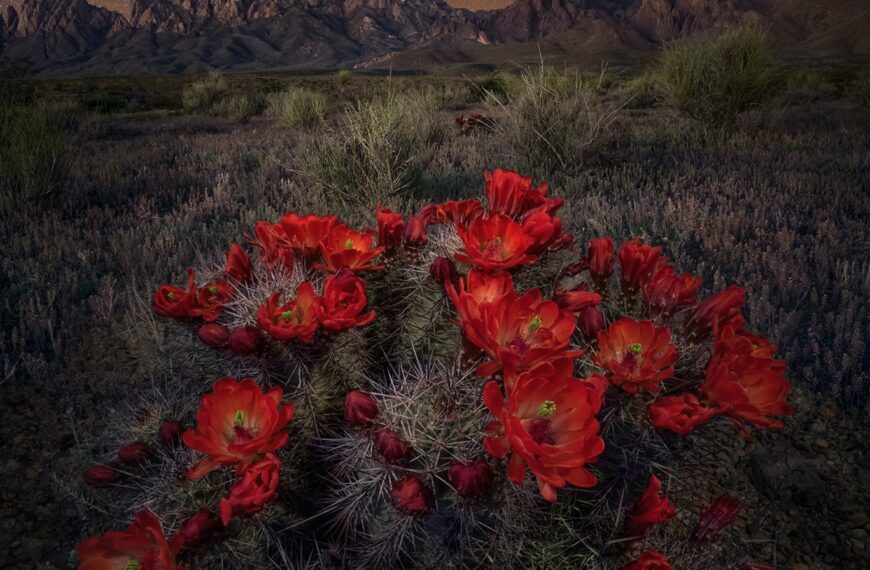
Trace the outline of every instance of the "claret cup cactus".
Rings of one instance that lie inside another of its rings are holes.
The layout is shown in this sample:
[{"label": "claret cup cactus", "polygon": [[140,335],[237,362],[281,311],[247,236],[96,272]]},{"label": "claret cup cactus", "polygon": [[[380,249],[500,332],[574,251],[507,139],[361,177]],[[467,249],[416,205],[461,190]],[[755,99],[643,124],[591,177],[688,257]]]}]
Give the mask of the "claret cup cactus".
[{"label": "claret cup cactus", "polygon": [[178,362],[143,405],[147,418],[126,417],[114,422],[85,476],[87,503],[103,508],[115,530],[87,540],[77,550],[83,568],[364,568],[711,568],[737,564],[711,544],[724,538],[718,531],[739,515],[750,516],[733,495],[712,505],[700,531],[690,528],[708,495],[692,497],[690,480],[717,459],[705,453],[731,424],[746,437],[752,428],[778,429],[791,411],[784,365],[767,339],[747,330],[741,310],[746,292],[738,286],[703,296],[701,280],[674,267],[660,247],[634,239],[618,243],[606,236],[572,236],[558,216],[563,200],[514,171],[486,172],[484,198],[430,204],[409,216],[378,206],[371,228],[351,228],[338,216],[289,212],[278,221],[259,221],[245,238],[248,246],[233,244],[222,263],[190,269],[183,284],[159,286],[151,303],[161,326],[174,327],[163,339],[179,348],[164,351]]}]

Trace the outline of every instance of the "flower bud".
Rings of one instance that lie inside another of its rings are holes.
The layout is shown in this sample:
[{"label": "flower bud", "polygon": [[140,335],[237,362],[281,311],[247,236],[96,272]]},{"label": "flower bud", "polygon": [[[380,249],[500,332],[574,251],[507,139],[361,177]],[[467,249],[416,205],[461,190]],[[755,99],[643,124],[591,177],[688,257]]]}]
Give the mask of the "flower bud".
[{"label": "flower bud", "polygon": [[370,395],[359,391],[352,391],[347,393],[344,403],[344,416],[347,423],[355,427],[367,427],[371,425],[373,420],[378,416],[379,410],[376,402]]},{"label": "flower bud", "polygon": [[134,442],[121,447],[118,452],[119,460],[126,465],[132,466],[141,464],[151,457],[152,453],[152,449],[147,443],[141,442]]},{"label": "flower bud", "polygon": [[106,488],[111,486],[119,480],[120,476],[119,472],[110,467],[101,465],[95,465],[86,470],[84,474],[84,478],[87,484],[96,488]]},{"label": "flower bud", "polygon": [[439,257],[434,260],[430,266],[430,275],[437,285],[444,287],[448,283],[453,283],[457,277],[457,271],[453,262],[449,259],[445,257]]},{"label": "flower bud", "polygon": [[158,430],[158,438],[161,444],[167,447],[176,447],[180,441],[185,428],[179,421],[167,420],[162,422]]},{"label": "flower bud", "polygon": [[415,247],[424,247],[428,242],[427,225],[421,216],[413,216],[408,218],[407,222],[405,225],[403,237],[407,245]]},{"label": "flower bud", "polygon": [[223,348],[228,342],[230,335],[230,331],[225,326],[215,323],[209,323],[199,327],[198,335],[201,341],[212,348]]},{"label": "flower bud", "polygon": [[184,536],[184,547],[189,548],[199,546],[206,542],[216,534],[222,527],[222,523],[218,515],[205,507],[184,521],[178,531],[178,535]]},{"label": "flower bud", "polygon": [[605,326],[604,316],[598,308],[594,306],[590,306],[580,310],[577,314],[577,324],[578,328],[584,336],[590,337],[594,338],[598,331],[604,330]]},{"label": "flower bud", "polygon": [[701,512],[698,524],[693,534],[693,539],[700,541],[713,538],[739,514],[742,504],[740,500],[730,495],[722,495],[714,501]]},{"label": "flower bud", "polygon": [[493,478],[493,473],[489,464],[485,461],[478,460],[470,463],[452,462],[448,469],[449,480],[460,496],[468,498],[474,497],[487,491],[491,485]]},{"label": "flower bud", "polygon": [[376,432],[374,440],[374,446],[378,453],[388,461],[393,462],[399,461],[407,455],[410,446],[400,438],[400,436],[393,431],[385,428],[381,428]]},{"label": "flower bud", "polygon": [[260,343],[260,338],[259,331],[256,327],[248,326],[244,326],[233,329],[229,335],[228,344],[229,349],[236,354],[248,355],[254,353],[259,349]]},{"label": "flower bud", "polygon": [[391,493],[392,498],[397,509],[409,515],[417,515],[421,514],[430,508],[434,501],[432,493],[422,482],[419,478],[413,475],[408,475],[397,480],[393,485]]}]

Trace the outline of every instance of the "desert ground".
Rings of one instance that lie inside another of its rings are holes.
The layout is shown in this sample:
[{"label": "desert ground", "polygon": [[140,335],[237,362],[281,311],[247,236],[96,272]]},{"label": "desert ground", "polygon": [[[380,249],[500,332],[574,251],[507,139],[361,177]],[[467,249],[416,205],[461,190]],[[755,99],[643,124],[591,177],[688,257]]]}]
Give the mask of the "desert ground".
[{"label": "desert ground", "polygon": [[[739,492],[748,508],[728,530],[722,545],[742,561],[756,560],[798,570],[866,568],[870,563],[870,466],[868,448],[870,241],[870,100],[859,89],[861,66],[792,62],[780,90],[729,124],[712,126],[671,108],[646,82],[643,69],[590,69],[581,71],[582,99],[572,95],[558,104],[574,104],[574,122],[553,125],[556,149],[533,148],[516,108],[523,83],[517,71],[413,74],[231,74],[221,77],[148,77],[63,80],[3,79],[6,161],[17,144],[15,173],[3,179],[0,332],[0,474],[0,568],[68,568],[77,542],[106,528],[106,522],[80,480],[113,416],[138,407],[134,394],[147,392],[166,370],[156,326],[147,316],[151,296],[159,284],[181,282],[186,268],[223,250],[261,219],[277,219],[286,211],[325,213],[337,209],[353,222],[374,224],[374,206],[383,199],[402,212],[414,212],[424,203],[480,195],[486,169],[509,168],[549,182],[552,193],[567,198],[560,217],[581,244],[590,236],[639,237],[660,246],[679,267],[702,278],[705,292],[738,282],[748,290],[746,315],[753,329],[766,332],[787,364],[795,412],[781,432],[755,430],[745,439],[732,430],[720,438],[730,455],[707,479],[707,485]],[[402,152],[413,168],[404,173],[399,194],[375,195],[329,148],[354,135],[350,118],[368,104],[389,152]],[[198,102],[190,85],[211,81],[220,85]],[[282,94],[302,92],[315,102],[281,104]],[[456,116],[480,113],[485,122],[458,126]]]}]

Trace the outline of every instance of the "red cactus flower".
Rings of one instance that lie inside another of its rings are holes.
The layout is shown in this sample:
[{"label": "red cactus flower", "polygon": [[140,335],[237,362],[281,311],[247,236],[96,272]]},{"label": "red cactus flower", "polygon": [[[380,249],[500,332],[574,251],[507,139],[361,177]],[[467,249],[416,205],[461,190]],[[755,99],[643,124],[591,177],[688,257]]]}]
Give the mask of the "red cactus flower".
[{"label": "red cactus flower", "polygon": [[312,214],[300,216],[293,212],[289,212],[281,218],[280,225],[284,232],[287,243],[292,251],[302,255],[310,261],[315,260],[321,253],[321,243],[340,222],[336,216],[320,216]]},{"label": "red cactus flower", "polygon": [[161,423],[158,430],[158,439],[163,446],[168,447],[175,447],[181,440],[181,438],[185,429],[182,423],[174,420],[166,420]]},{"label": "red cactus flower", "polygon": [[110,570],[136,568],[143,570],[185,570],[182,566],[176,565],[176,556],[183,545],[185,539],[178,534],[169,542],[163,532],[159,518],[149,510],[143,510],[136,514],[134,521],[125,531],[111,531],[99,536],[89,538],[78,545],[76,549],[79,560],[79,570]]},{"label": "red cactus flower", "polygon": [[532,186],[532,177],[524,177],[514,171],[497,169],[492,172],[486,171],[486,192],[489,214],[498,213],[520,220],[532,211],[542,211],[548,214],[552,214],[562,206],[564,200],[560,198],[551,199],[547,198],[548,184],[544,182],[536,188]]},{"label": "red cactus flower", "polygon": [[466,278],[459,278],[458,289],[451,284],[447,286],[447,291],[457,310],[462,321],[467,321],[480,318],[481,311],[487,309],[507,295],[514,293],[513,282],[510,274],[506,273],[489,274],[472,268]]},{"label": "red cactus flower", "polygon": [[455,461],[450,464],[448,468],[448,475],[450,482],[461,497],[472,498],[488,491],[491,486],[494,476],[491,466],[485,461],[479,460],[474,462],[464,463]]},{"label": "red cactus flower", "polygon": [[706,374],[701,390],[712,406],[730,417],[742,427],[743,420],[761,428],[781,429],[784,424],[770,416],[788,416],[794,414],[794,407],[786,401],[791,386],[784,376],[786,369],[785,362],[771,358],[774,348],[765,340],[761,341],[756,337],[738,332],[729,325],[716,334],[713,353],[707,366]]},{"label": "red cactus flower", "polygon": [[631,394],[643,390],[654,393],[659,390],[659,382],[670,377],[674,370],[673,366],[680,356],[670,341],[670,331],[666,328],[657,328],[651,321],[637,321],[627,317],[623,317],[609,326],[608,330],[598,332],[598,352],[595,359],[597,365],[607,370],[610,381]]},{"label": "red cactus flower", "polygon": [[577,327],[583,335],[589,338],[595,338],[599,332],[604,330],[606,326],[604,315],[597,307],[591,306],[581,309],[577,314]]},{"label": "red cactus flower", "polygon": [[420,215],[408,217],[403,234],[403,239],[406,246],[417,247],[424,247],[428,242],[427,224],[424,219]]},{"label": "red cactus flower", "polygon": [[404,229],[404,223],[401,213],[395,213],[389,209],[383,209],[379,203],[376,214],[378,229],[378,245],[383,247],[387,250],[391,250],[402,243]]},{"label": "red cactus flower", "polygon": [[651,475],[647,489],[634,505],[625,525],[624,536],[637,537],[646,535],[655,525],[665,523],[675,515],[676,511],[674,506],[667,497],[660,496],[661,488],[661,482],[655,475]]},{"label": "red cactus flower", "polygon": [[413,475],[408,475],[399,479],[392,485],[391,496],[397,509],[409,515],[419,515],[427,511],[434,504],[434,498],[430,489],[424,485],[422,481],[417,477]]},{"label": "red cactus flower", "polygon": [[614,243],[612,239],[608,237],[589,239],[585,264],[596,283],[604,283],[614,271]]},{"label": "red cactus flower", "polygon": [[184,433],[183,442],[192,449],[207,454],[207,458],[202,459],[188,471],[188,478],[193,480],[200,479],[221,465],[236,465],[238,470],[261,459],[264,454],[276,451],[288,443],[289,435],[284,429],[294,414],[294,404],[280,405],[282,390],[276,387],[264,393],[252,378],[247,378],[240,381],[227,377],[216,382],[212,392],[202,397],[197,417],[197,428],[188,430]]},{"label": "red cactus flower", "polygon": [[696,395],[689,393],[685,393],[675,396],[669,396],[657,399],[648,408],[648,413],[651,425],[659,429],[666,429],[683,436],[690,434],[698,427],[710,421],[716,413],[715,409],[707,407],[700,403]]},{"label": "red cactus flower", "polygon": [[654,273],[643,289],[644,300],[653,315],[669,316],[681,309],[695,303],[697,299],[697,292],[701,284],[701,279],[687,273],[677,276],[673,268],[669,266],[663,266]]},{"label": "red cactus flower", "polygon": [[176,536],[180,536],[184,538],[184,548],[194,548],[202,545],[207,542],[216,534],[220,531],[221,525],[221,520],[217,514],[207,508],[203,508],[185,520],[181,525]]},{"label": "red cactus flower", "polygon": [[563,310],[567,310],[573,313],[578,314],[588,308],[595,308],[601,303],[601,295],[580,288],[575,290],[558,292],[553,299]]},{"label": "red cactus flower", "polygon": [[239,245],[235,243],[231,245],[226,257],[226,262],[224,270],[225,275],[233,280],[237,283],[246,283],[251,280],[253,269],[251,261],[246,252]]},{"label": "red cactus flower", "polygon": [[368,394],[358,391],[352,391],[347,393],[344,403],[344,414],[345,420],[350,426],[365,428],[371,426],[373,421],[379,414],[378,406],[374,399]]},{"label": "red cactus flower", "polygon": [[195,308],[197,300],[195,277],[195,273],[192,269],[188,269],[188,287],[187,291],[178,287],[170,285],[161,285],[152,300],[152,308],[154,313],[158,315],[171,318],[180,319],[191,317],[191,309]]},{"label": "red cactus flower", "polygon": [[242,326],[231,330],[227,345],[230,350],[235,353],[245,355],[254,353],[259,349],[260,343],[260,336],[259,331],[256,327],[248,326]]},{"label": "red cactus flower", "polygon": [[708,506],[701,511],[698,524],[693,534],[693,539],[698,541],[707,540],[713,538],[720,533],[722,529],[735,519],[742,507],[741,501],[734,497],[726,494],[719,497]]},{"label": "red cactus flower", "polygon": [[732,285],[725,289],[712,295],[701,302],[686,320],[685,327],[687,332],[694,336],[703,336],[712,330],[715,324],[720,328],[731,327],[738,331],[745,325],[745,319],[741,313],[741,309],[745,302],[746,292],[744,288],[736,285]]},{"label": "red cactus flower", "polygon": [[226,527],[233,517],[249,517],[261,511],[265,504],[274,500],[278,495],[277,489],[280,479],[281,462],[273,453],[267,453],[262,460],[245,468],[240,480],[233,485],[227,497],[221,499],[219,507],[221,520]]},{"label": "red cactus flower", "polygon": [[120,473],[116,470],[108,466],[100,465],[96,465],[87,469],[84,474],[85,482],[89,485],[96,488],[107,488],[118,482],[120,478]]},{"label": "red cactus flower", "polygon": [[470,223],[479,218],[483,215],[483,207],[477,199],[469,199],[460,201],[450,201],[438,204],[430,204],[423,208],[418,215],[426,225],[437,224],[450,224],[459,227],[467,227]]},{"label": "red cactus flower", "polygon": [[646,551],[640,555],[640,557],[633,562],[625,566],[622,570],[673,570],[669,560],[661,553],[657,551]]},{"label": "red cactus flower", "polygon": [[230,337],[230,332],[228,328],[223,325],[215,323],[207,323],[199,328],[198,335],[201,341],[205,344],[213,348],[219,349],[225,347]]},{"label": "red cactus flower", "polygon": [[323,295],[317,309],[317,319],[325,329],[333,331],[342,331],[358,326],[364,326],[374,321],[375,317],[375,311],[363,312],[367,304],[365,280],[356,276],[353,272],[345,268],[340,270],[337,274],[328,276],[325,280],[323,288]]},{"label": "red cactus flower", "polygon": [[143,463],[150,459],[153,455],[153,451],[150,445],[144,442],[138,441],[124,445],[118,449],[118,458],[124,465],[135,466]]},{"label": "red cactus flower", "polygon": [[507,216],[498,215],[488,218],[478,218],[467,227],[457,226],[457,232],[464,245],[463,252],[454,255],[458,261],[472,265],[486,271],[506,270],[523,265],[531,264],[537,262],[537,256],[528,252],[534,246],[534,240],[524,232],[522,227]]},{"label": "red cactus flower", "polygon": [[324,264],[315,266],[315,268],[335,273],[341,269],[346,268],[352,271],[377,270],[383,269],[383,266],[370,265],[372,260],[384,251],[384,247],[374,247],[372,235],[360,233],[343,225],[335,225],[321,242],[321,250],[324,260]]},{"label": "red cactus flower", "polygon": [[200,317],[207,322],[213,322],[219,318],[226,303],[232,299],[234,292],[234,288],[227,283],[222,281],[215,281],[201,288],[197,292],[197,302],[188,311],[191,316]]},{"label": "red cactus flower", "polygon": [[274,339],[284,341],[298,340],[308,344],[312,342],[318,326],[317,316],[320,311],[320,301],[314,292],[313,286],[308,282],[302,282],[297,288],[296,297],[280,304],[280,293],[276,292],[271,295],[266,304],[259,307],[257,315],[257,321],[261,329]]},{"label": "red cactus flower", "polygon": [[374,434],[374,446],[378,453],[386,460],[390,462],[397,462],[403,459],[407,455],[410,448],[409,444],[406,442],[395,432],[386,428],[381,428]]},{"label": "red cactus flower", "polygon": [[536,478],[541,495],[549,502],[556,502],[556,490],[569,483],[578,487],[590,487],[596,484],[596,477],[584,467],[595,461],[604,449],[604,440],[598,435],[599,424],[595,417],[601,407],[603,391],[607,384],[599,380],[585,381],[574,378],[571,373],[572,365],[570,360],[565,359],[558,363],[541,365],[510,380],[506,376],[506,384],[511,386],[506,401],[496,381],[491,381],[483,388],[484,403],[495,418],[486,428],[491,435],[484,440],[484,449],[493,457],[503,457],[512,452],[508,468],[508,477],[514,484],[522,484],[525,477],[525,465],[529,467]]},{"label": "red cactus flower", "polygon": [[548,250],[554,251],[570,245],[573,241],[573,235],[562,232],[561,219],[552,216],[545,212],[540,211],[531,213],[522,220],[522,229],[532,240],[532,244],[528,251],[532,254],[539,255]]},{"label": "red cactus flower", "polygon": [[655,247],[641,243],[637,238],[631,241],[623,243],[618,254],[618,258],[621,264],[622,280],[624,286],[633,290],[639,290],[645,285],[657,267],[662,258],[662,251],[660,247]]},{"label": "red cactus flower", "polygon": [[429,270],[430,275],[435,283],[442,287],[446,286],[446,284],[455,282],[458,275],[455,265],[452,260],[446,257],[437,257],[431,264]]},{"label": "red cactus flower", "polygon": [[470,322],[465,328],[468,339],[491,357],[477,369],[480,376],[489,376],[506,367],[516,370],[526,369],[538,363],[559,358],[576,358],[582,355],[582,351],[566,351],[575,327],[574,315],[569,311],[561,309],[556,302],[542,299],[540,290],[533,288],[520,297],[515,293],[509,293],[497,301],[485,312],[481,314],[479,320]]},{"label": "red cactus flower", "polygon": [[282,267],[289,271],[294,267],[295,261],[294,251],[290,246],[286,232],[281,224],[274,224],[264,221],[257,221],[254,230],[254,237],[248,236],[248,241],[260,250],[260,258],[263,264],[269,268]]}]

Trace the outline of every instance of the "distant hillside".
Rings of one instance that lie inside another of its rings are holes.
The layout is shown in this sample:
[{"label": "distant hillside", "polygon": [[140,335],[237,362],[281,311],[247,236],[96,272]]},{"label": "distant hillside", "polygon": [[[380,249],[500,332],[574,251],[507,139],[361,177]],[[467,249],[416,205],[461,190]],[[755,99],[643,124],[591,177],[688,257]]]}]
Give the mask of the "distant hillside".
[{"label": "distant hillside", "polygon": [[720,29],[746,22],[761,22],[768,26],[777,45],[792,53],[836,55],[870,55],[870,3],[865,0],[588,0],[518,0],[503,9],[474,12],[454,7],[442,0],[128,0],[123,14],[79,0],[23,0],[14,7],[7,1],[0,5],[0,50],[7,59],[32,62],[37,70],[46,75],[173,73],[201,72],[213,68],[232,70],[279,70],[378,66],[411,67],[504,60],[541,50],[567,60],[651,51],[667,39]]}]

